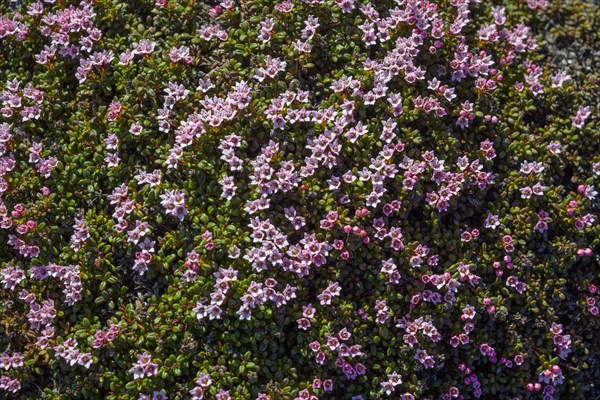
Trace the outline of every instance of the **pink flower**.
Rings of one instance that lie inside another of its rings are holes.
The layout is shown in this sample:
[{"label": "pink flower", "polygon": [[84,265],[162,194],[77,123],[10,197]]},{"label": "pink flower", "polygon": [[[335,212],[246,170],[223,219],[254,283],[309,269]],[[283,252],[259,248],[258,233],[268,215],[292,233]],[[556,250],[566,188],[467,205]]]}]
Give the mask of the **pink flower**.
[{"label": "pink flower", "polygon": [[143,130],[143,129],[140,123],[138,122],[134,122],[131,126],[129,131],[132,135],[137,136],[139,136]]}]

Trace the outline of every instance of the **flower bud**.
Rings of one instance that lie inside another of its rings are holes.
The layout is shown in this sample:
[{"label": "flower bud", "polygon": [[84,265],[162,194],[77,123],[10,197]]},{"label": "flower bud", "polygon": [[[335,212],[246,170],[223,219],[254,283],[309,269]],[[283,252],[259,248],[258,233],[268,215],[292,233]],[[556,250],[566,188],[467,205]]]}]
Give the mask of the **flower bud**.
[{"label": "flower bud", "polygon": [[526,389],[531,392],[532,391],[534,390],[534,385],[533,383],[529,383],[526,385]]}]

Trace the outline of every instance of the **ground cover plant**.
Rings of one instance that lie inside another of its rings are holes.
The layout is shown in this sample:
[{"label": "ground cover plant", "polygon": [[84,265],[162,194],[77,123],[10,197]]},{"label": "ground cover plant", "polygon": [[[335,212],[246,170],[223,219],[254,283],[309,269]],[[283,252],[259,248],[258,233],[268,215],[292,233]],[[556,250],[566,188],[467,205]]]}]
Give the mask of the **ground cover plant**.
[{"label": "ground cover plant", "polygon": [[0,397],[26,399],[589,399],[600,398],[598,226],[600,162],[597,65],[584,73],[552,64],[550,35],[563,47],[575,41],[598,51],[599,7],[579,1],[524,0],[246,0],[215,2],[195,0],[42,0],[0,2]]}]

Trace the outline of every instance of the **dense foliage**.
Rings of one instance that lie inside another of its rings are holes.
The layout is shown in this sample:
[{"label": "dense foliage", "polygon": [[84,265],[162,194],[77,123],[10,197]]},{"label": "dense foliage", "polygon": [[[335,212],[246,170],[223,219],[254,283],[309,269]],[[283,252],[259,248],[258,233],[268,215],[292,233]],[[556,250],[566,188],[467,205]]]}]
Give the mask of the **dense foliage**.
[{"label": "dense foliage", "polygon": [[542,32],[554,16],[584,19],[570,28],[590,42],[598,44],[598,9],[579,2],[436,0],[226,0],[219,4],[198,0],[42,0],[0,3],[0,397],[24,399],[438,399],[587,399],[600,397],[598,260],[600,158],[597,77],[571,75],[546,62]]}]

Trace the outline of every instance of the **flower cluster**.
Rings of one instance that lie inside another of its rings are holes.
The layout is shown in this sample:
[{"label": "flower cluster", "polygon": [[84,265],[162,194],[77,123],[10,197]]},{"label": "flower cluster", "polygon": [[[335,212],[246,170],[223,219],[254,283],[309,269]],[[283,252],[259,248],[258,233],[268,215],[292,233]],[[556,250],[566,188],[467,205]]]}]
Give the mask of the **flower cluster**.
[{"label": "flower cluster", "polygon": [[18,368],[23,366],[24,357],[18,353],[13,353],[11,356],[7,353],[2,353],[0,356],[0,369],[10,370],[12,368]]},{"label": "flower cluster", "polygon": [[42,111],[40,107],[44,99],[44,91],[39,89],[35,88],[31,82],[27,83],[20,91],[21,82],[16,78],[11,81],[6,82],[5,89],[0,94],[0,99],[2,106],[0,113],[6,120],[15,115],[20,115],[22,123],[33,119],[35,120],[39,119]]},{"label": "flower cluster", "polygon": [[149,377],[155,375],[158,371],[158,364],[152,362],[152,358],[150,354],[146,352],[137,355],[137,360],[129,370],[129,373],[134,375],[134,379],[137,379],[145,377]]},{"label": "flower cluster", "polygon": [[199,400],[203,399],[206,389],[211,385],[212,381],[209,375],[205,373],[201,373],[199,377],[195,381],[196,386],[188,392],[192,396],[192,400]]},{"label": "flower cluster", "polygon": [[33,267],[29,271],[31,279],[43,280],[49,277],[55,278],[60,282],[63,287],[63,292],[65,295],[65,303],[68,305],[73,305],[74,303],[82,300],[82,294],[83,287],[81,279],[80,268],[78,265],[62,266],[54,264],[50,264],[45,266]]},{"label": "flower cluster", "polygon": [[76,364],[82,366],[88,370],[93,362],[91,353],[84,353],[76,348],[77,342],[72,338],[68,338],[64,343],[54,346],[53,347],[56,357],[64,359],[68,364],[72,366]]},{"label": "flower cluster", "polygon": [[167,189],[164,194],[160,195],[162,200],[161,204],[166,210],[167,214],[170,214],[182,220],[189,213],[185,206],[185,195],[181,191],[177,190],[169,190]]},{"label": "flower cluster", "polygon": [[89,228],[83,219],[78,219],[73,226],[74,232],[71,238],[71,246],[75,251],[79,251],[86,240],[90,238]]},{"label": "flower cluster", "polygon": [[99,330],[94,334],[94,339],[92,343],[92,348],[96,349],[100,348],[110,342],[114,341],[118,337],[121,332],[121,327],[117,324],[111,324],[107,331]]},{"label": "flower cluster", "polygon": [[[216,278],[216,282],[214,286],[214,290],[210,295],[210,305],[205,305],[199,301],[193,310],[196,314],[197,318],[201,319],[207,316],[211,319],[221,319],[222,311],[221,305],[225,302],[227,293],[229,291],[231,283],[237,281],[237,271],[231,268],[225,269],[221,269],[213,274]],[[251,284],[247,295],[254,300],[258,298],[265,300],[264,292],[262,290],[262,284],[254,285]],[[250,305],[245,302],[248,301],[243,299],[244,303],[238,312],[241,318],[245,318],[249,319],[251,314]],[[188,262],[190,262],[190,268],[194,268],[192,263],[197,263],[197,253],[193,252],[188,255]],[[194,280],[192,274],[187,280]],[[256,294],[255,298],[252,294]]]},{"label": "flower cluster", "polygon": [[5,375],[1,375],[0,378],[0,390],[4,390],[9,391],[13,393],[18,393],[21,389],[21,383],[18,378],[9,378],[11,377]]},{"label": "flower cluster", "polygon": [[550,328],[550,331],[552,335],[552,339],[555,346],[558,354],[561,359],[565,359],[571,352],[571,336],[568,334],[562,334],[563,330],[563,325],[553,322]]}]

